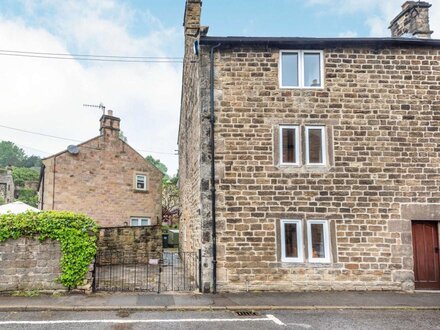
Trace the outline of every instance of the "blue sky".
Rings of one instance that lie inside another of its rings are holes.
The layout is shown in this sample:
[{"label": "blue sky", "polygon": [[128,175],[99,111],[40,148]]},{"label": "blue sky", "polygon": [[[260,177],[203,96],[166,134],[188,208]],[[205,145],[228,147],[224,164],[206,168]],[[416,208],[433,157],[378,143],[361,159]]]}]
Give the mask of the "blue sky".
[{"label": "blue sky", "polygon": [[[60,61],[18,57],[0,56],[1,81],[0,116],[2,125],[83,141],[97,135],[100,112],[82,108],[83,103],[103,103],[121,117],[121,126],[130,144],[144,155],[150,154],[160,159],[169,167],[170,173],[176,173],[178,165],[176,154],[181,84],[181,64],[146,63],[137,64]],[[0,49],[25,51],[142,56],[183,56],[183,16],[185,0],[0,0]],[[209,35],[226,36],[296,36],[331,37],[389,36],[388,22],[399,13],[403,0],[203,0],[202,24],[210,26]],[[67,142],[0,128],[0,140],[10,140],[20,145],[30,154],[47,156],[67,148]],[[434,38],[440,38],[440,0],[432,0],[433,5],[430,10],[431,28],[435,31]]]}]

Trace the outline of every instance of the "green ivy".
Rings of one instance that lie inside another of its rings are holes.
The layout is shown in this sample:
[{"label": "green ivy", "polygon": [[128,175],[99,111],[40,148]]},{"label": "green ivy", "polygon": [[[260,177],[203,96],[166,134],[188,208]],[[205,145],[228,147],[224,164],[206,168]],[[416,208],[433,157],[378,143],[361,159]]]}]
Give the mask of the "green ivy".
[{"label": "green ivy", "polygon": [[60,211],[44,211],[40,212],[29,212],[18,214],[6,214],[0,216],[0,242],[4,241],[10,238],[15,239],[22,237],[28,237],[37,239],[41,241],[48,239],[57,240],[60,244],[62,255],[60,262],[61,268],[61,274],[58,281],[66,287],[70,288],[74,288],[82,284],[89,267],[95,256],[96,252],[96,240],[97,226],[96,222],[87,216],[70,212]]}]

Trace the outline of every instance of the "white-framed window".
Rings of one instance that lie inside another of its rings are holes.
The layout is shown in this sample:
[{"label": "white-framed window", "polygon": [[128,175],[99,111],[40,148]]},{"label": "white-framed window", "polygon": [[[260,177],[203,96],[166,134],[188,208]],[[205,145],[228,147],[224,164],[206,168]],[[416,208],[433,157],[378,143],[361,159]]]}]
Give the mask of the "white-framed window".
[{"label": "white-framed window", "polygon": [[302,236],[302,224],[300,220],[295,220],[283,219],[280,221],[281,231],[281,262],[303,262],[304,258]]},{"label": "white-framed window", "polygon": [[148,183],[148,179],[146,175],[142,174],[136,174],[135,176],[135,180],[134,185],[135,183],[135,189],[138,190],[146,191],[147,189]]},{"label": "white-framed window", "polygon": [[281,125],[279,131],[279,143],[280,165],[299,165],[299,126],[293,126]]},{"label": "white-framed window", "polygon": [[308,258],[309,262],[320,263],[330,263],[330,253],[329,230],[328,221],[322,220],[308,220],[307,223],[308,250]]},{"label": "white-framed window", "polygon": [[130,220],[130,226],[149,226],[151,225],[151,221],[150,218],[140,217],[131,217]]},{"label": "white-framed window", "polygon": [[324,56],[323,51],[315,50],[280,50],[279,77],[279,83],[281,88],[322,88],[324,85]]},{"label": "white-framed window", "polygon": [[306,155],[305,160],[307,165],[326,165],[326,152],[327,154],[326,142],[327,138],[326,137],[325,126],[305,126],[305,151]]}]

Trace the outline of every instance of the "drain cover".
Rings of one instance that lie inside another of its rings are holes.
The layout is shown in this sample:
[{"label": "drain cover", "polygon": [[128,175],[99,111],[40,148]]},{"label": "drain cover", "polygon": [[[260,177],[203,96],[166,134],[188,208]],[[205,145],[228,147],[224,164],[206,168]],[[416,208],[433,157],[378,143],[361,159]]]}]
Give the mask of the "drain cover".
[{"label": "drain cover", "polygon": [[239,316],[258,316],[258,314],[256,312],[252,311],[236,311],[235,313]]}]

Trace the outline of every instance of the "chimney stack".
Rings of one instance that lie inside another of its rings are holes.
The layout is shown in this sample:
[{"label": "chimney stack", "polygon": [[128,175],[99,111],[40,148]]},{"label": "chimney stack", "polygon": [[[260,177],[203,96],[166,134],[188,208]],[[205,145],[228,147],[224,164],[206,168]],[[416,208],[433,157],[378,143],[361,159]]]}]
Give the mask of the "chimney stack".
[{"label": "chimney stack", "polygon": [[402,10],[391,22],[389,28],[391,31],[392,37],[397,37],[406,36],[410,37],[430,39],[433,32],[430,30],[429,23],[429,9],[432,5],[424,1],[406,1],[402,6]]},{"label": "chimney stack", "polygon": [[184,19],[183,25],[185,30],[185,36],[197,37],[199,33],[200,26],[201,20],[201,14],[202,0],[186,0]]},{"label": "chimney stack", "polygon": [[113,115],[113,111],[108,109],[107,114],[103,114],[101,118],[100,119],[100,134],[105,136],[106,137],[112,137],[119,138],[120,126],[120,118],[114,117]]}]

